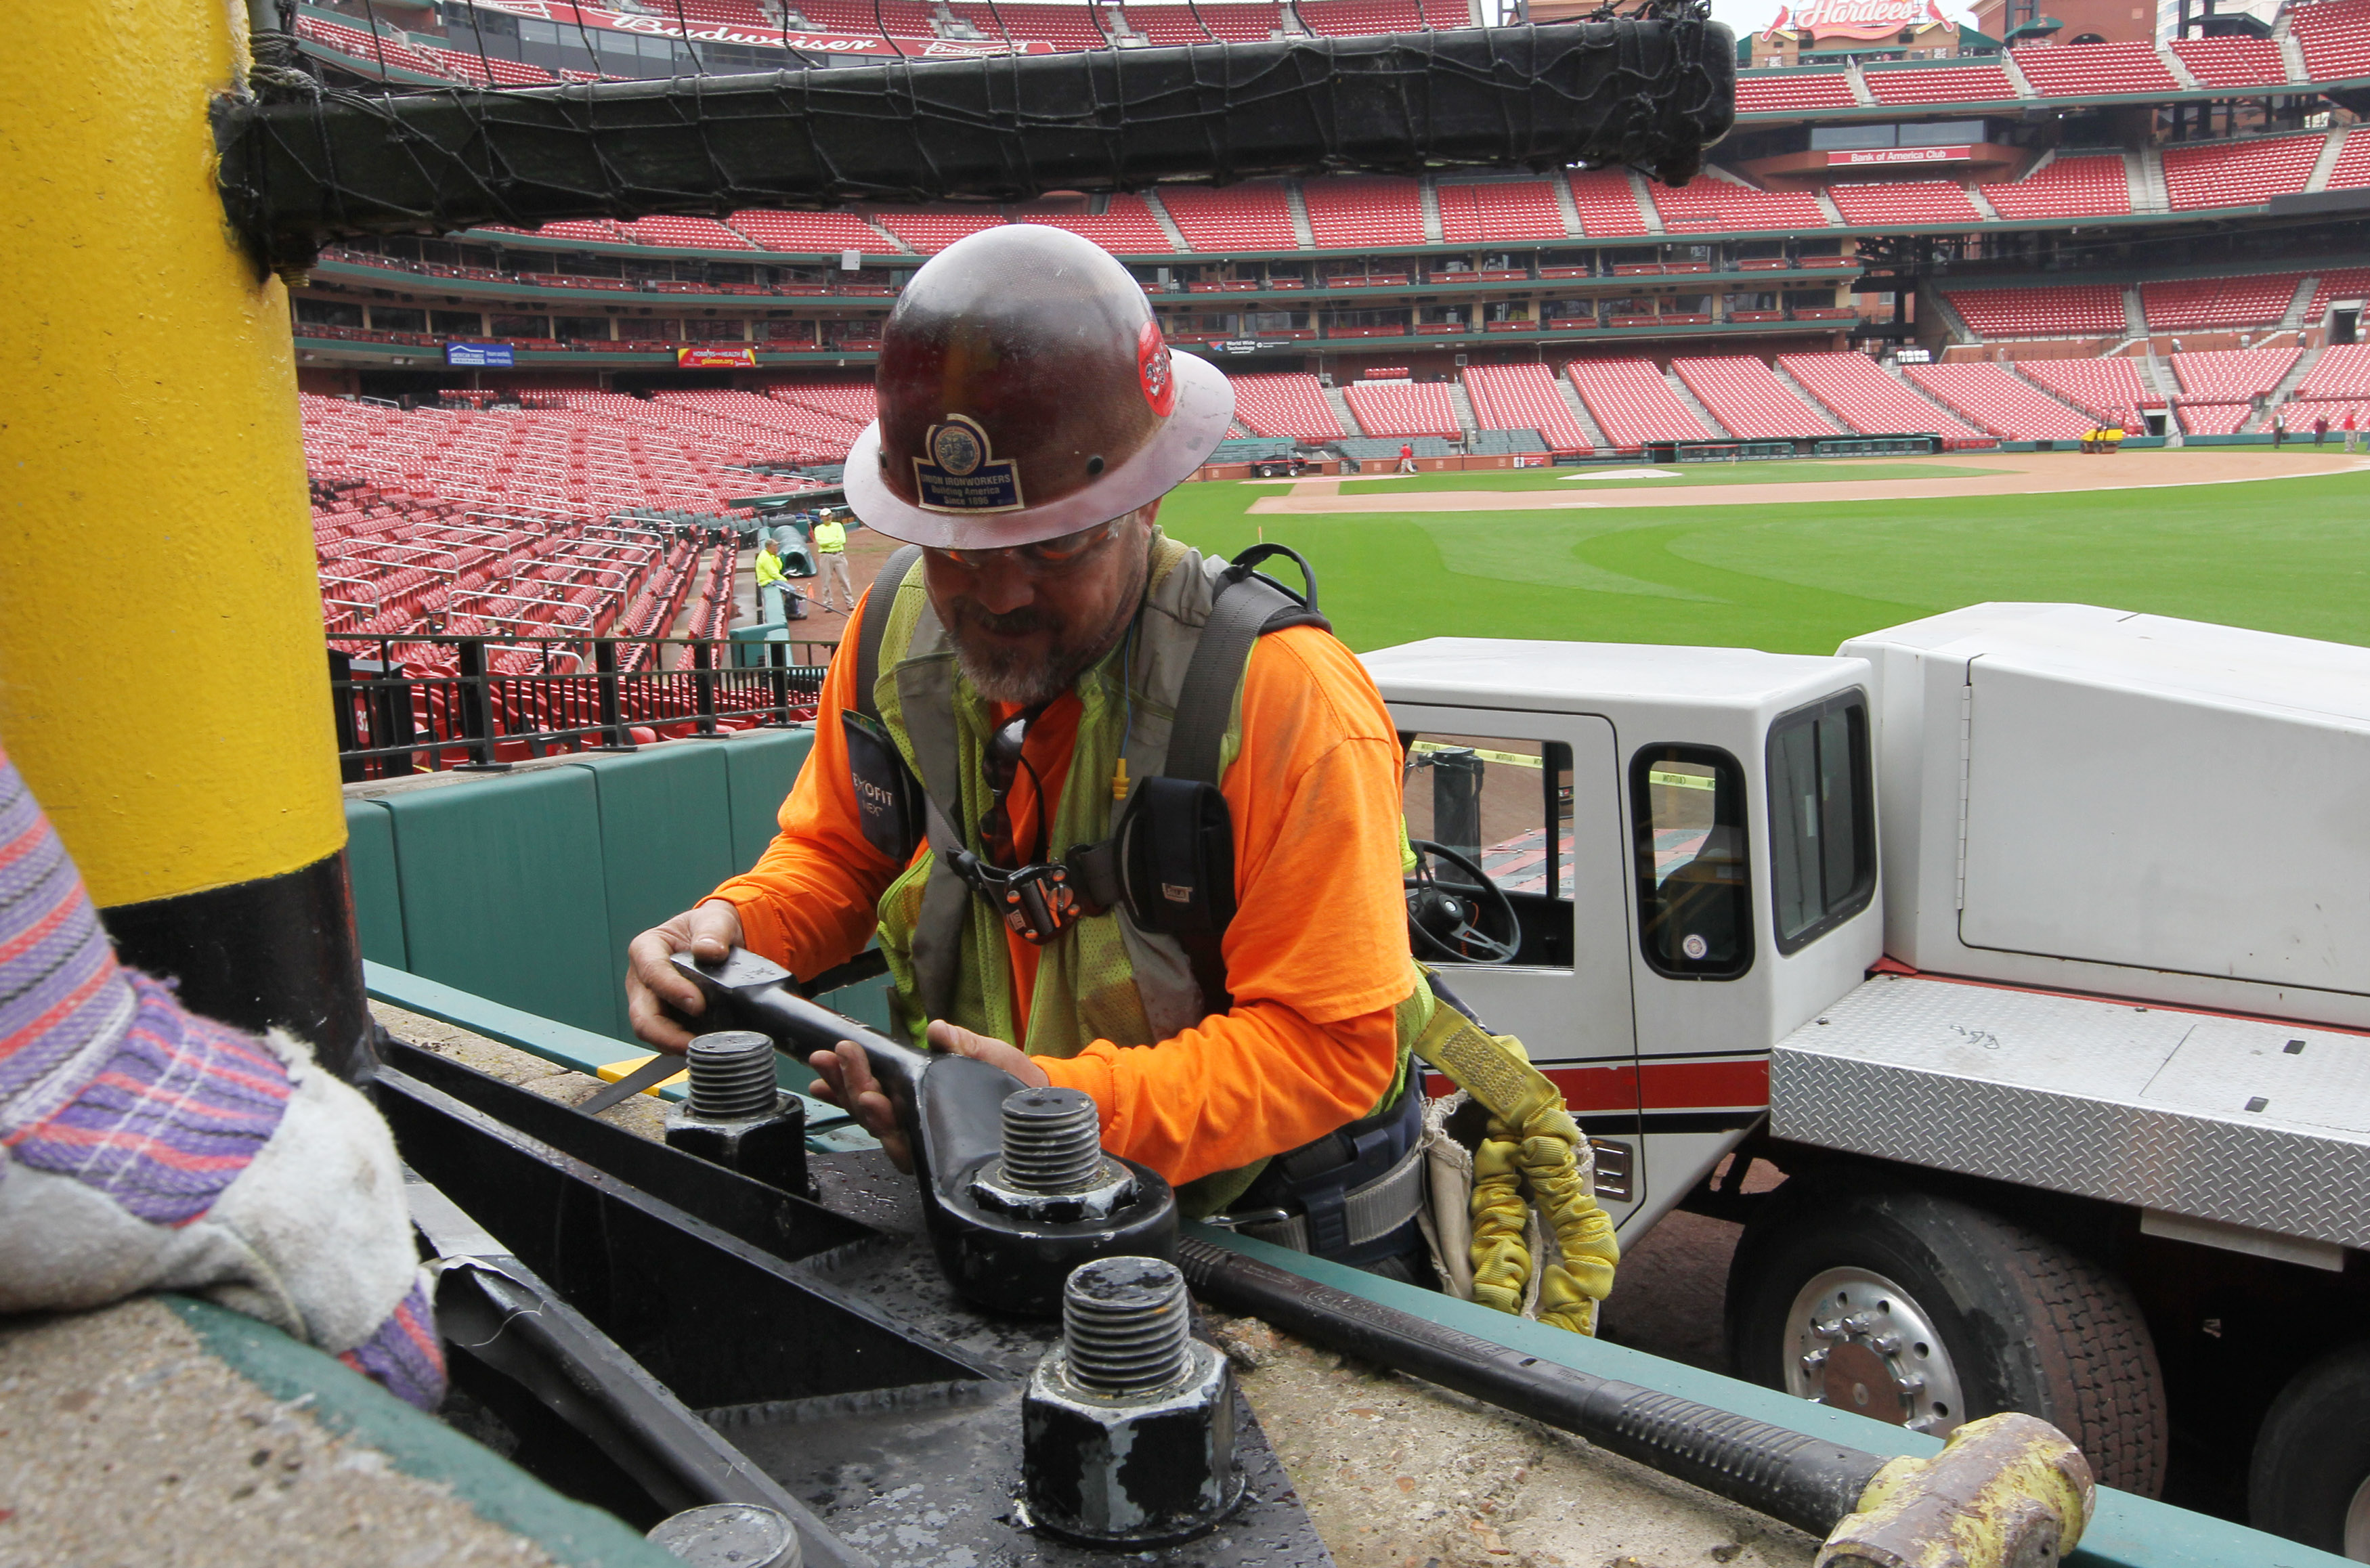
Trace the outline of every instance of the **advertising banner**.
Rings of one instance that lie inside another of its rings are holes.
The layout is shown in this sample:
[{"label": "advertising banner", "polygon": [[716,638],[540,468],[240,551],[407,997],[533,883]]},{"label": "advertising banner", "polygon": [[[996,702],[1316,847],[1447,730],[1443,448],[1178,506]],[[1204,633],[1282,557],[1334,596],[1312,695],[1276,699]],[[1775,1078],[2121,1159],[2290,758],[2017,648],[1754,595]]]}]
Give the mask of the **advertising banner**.
[{"label": "advertising banner", "polygon": [[1948,24],[1948,19],[1933,0],[1808,0],[1789,10],[1782,6],[1766,31],[1773,40],[1781,32],[1807,32],[1818,40],[1835,37],[1868,40],[1883,38],[1906,29]]},{"label": "advertising banner", "polygon": [[1043,40],[970,41],[938,39],[890,39],[880,36],[696,20],[686,23],[673,16],[622,13],[556,0],[476,0],[489,9],[550,22],[560,27],[748,46],[788,49],[812,53],[878,54],[938,59],[1054,52],[1053,45]]},{"label": "advertising banner", "polygon": [[675,351],[680,368],[753,368],[755,363],[754,346],[695,345],[679,347]]},{"label": "advertising banner", "polygon": [[509,368],[514,366],[514,350],[509,343],[454,342],[445,344],[445,363],[451,367],[485,368]]},{"label": "advertising banner", "polygon": [[1969,145],[1860,149],[1827,152],[1824,155],[1828,166],[1858,166],[1963,163],[1972,161],[1973,147]]}]

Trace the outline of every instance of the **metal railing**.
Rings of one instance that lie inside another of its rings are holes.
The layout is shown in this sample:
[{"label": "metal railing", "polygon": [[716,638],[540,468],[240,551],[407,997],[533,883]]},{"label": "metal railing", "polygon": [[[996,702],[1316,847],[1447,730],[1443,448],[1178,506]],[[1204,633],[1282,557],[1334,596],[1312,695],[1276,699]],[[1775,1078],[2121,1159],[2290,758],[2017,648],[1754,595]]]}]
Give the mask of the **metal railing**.
[{"label": "metal railing", "polygon": [[811,721],[834,643],[814,641],[741,642],[678,637],[500,637],[399,635],[338,637],[328,651],[341,778],[348,783],[450,770],[495,771],[526,760],[584,750],[630,750],[655,738],[717,738],[749,727]]}]

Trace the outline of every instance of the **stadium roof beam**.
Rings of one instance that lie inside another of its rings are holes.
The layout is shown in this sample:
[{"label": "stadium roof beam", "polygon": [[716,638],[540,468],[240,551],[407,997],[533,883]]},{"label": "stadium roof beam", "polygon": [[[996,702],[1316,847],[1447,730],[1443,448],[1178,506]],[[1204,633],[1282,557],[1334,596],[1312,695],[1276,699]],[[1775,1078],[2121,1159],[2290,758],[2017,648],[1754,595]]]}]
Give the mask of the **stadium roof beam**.
[{"label": "stadium roof beam", "polygon": [[379,96],[334,91],[218,101],[219,181],[232,221],[268,266],[300,270],[333,237],[675,213],[719,215],[748,207],[830,208],[856,200],[1026,200],[1050,190],[1118,191],[1166,182],[1360,170],[1408,173],[1453,166],[1559,167],[1582,162],[1625,164],[1683,185],[1734,120],[1733,35],[1681,0],[1675,15],[1559,25],[989,58],[518,89],[454,89]]}]

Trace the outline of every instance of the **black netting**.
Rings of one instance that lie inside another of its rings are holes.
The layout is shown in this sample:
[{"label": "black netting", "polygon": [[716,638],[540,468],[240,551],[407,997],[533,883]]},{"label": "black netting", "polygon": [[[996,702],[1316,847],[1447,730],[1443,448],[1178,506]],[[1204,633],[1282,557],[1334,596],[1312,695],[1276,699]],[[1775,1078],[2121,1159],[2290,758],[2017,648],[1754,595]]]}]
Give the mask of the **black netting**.
[{"label": "black netting", "polygon": [[741,208],[829,208],[853,201],[1023,200],[1051,190],[1116,191],[1177,180],[1486,166],[1545,169],[1583,163],[1629,165],[1675,186],[1690,178],[1733,119],[1734,41],[1697,0],[1661,11],[1568,24],[980,58],[516,89],[333,90],[301,75],[288,49],[259,51],[258,98],[225,101],[219,113],[222,189],[234,221],[274,266],[300,266],[335,237],[673,213],[721,215]]}]

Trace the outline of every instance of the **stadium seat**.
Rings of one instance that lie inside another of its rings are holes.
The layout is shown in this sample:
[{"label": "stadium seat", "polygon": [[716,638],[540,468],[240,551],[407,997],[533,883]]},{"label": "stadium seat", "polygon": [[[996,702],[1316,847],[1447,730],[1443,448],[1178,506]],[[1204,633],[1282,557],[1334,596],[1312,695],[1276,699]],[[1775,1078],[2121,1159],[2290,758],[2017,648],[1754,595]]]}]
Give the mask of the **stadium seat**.
[{"label": "stadium seat", "polygon": [[1839,432],[1836,425],[1779,382],[1763,361],[1748,356],[1709,358],[1674,358],[1670,368],[1729,433],[1739,438],[1756,440],[1832,436]]},{"label": "stadium seat", "polygon": [[1609,169],[1569,173],[1568,183],[1586,235],[1602,237],[1646,235],[1649,231],[1629,177],[1624,171]]},{"label": "stadium seat", "polygon": [[1552,184],[1545,180],[1437,182],[1436,193],[1443,239],[1452,243],[1513,243],[1567,238],[1567,226]]},{"label": "stadium seat", "polygon": [[1288,436],[1309,441],[1334,441],[1346,434],[1315,376],[1303,373],[1254,373],[1232,377],[1237,397],[1237,422],[1262,437]]},{"label": "stadium seat", "polygon": [[1338,177],[1305,180],[1301,191],[1312,236],[1319,248],[1418,246],[1426,243],[1418,183],[1411,178]]},{"label": "stadium seat", "polygon": [[2019,378],[2000,365],[1986,361],[1908,366],[1905,374],[1924,392],[1971,422],[2003,439],[2020,441],[2079,440],[2092,420]]},{"label": "stadium seat", "polygon": [[2005,70],[1997,66],[1934,68],[1870,69],[1862,74],[1876,102],[1887,105],[1993,102],[2011,101],[2017,96]]},{"label": "stadium seat", "polygon": [[2129,213],[2131,209],[2128,170],[2121,155],[2052,157],[2019,181],[1982,185],[1979,190],[2002,217],[2012,221]]},{"label": "stadium seat", "polygon": [[1219,188],[1172,185],[1158,191],[1159,201],[1190,246],[1196,252],[1252,252],[1290,251],[1299,248],[1285,190],[1282,183],[1270,181]]},{"label": "stadium seat", "polygon": [[2149,43],[2100,43],[2022,48],[2011,52],[2010,57],[2037,93],[2045,97],[2089,97],[2132,94],[2164,94],[2181,90],[2181,86]]},{"label": "stadium seat", "polygon": [[1648,441],[1708,441],[1721,439],[1679,399],[1653,362],[1638,360],[1571,361],[1565,371],[1594,423],[1618,452],[1636,452]]},{"label": "stadium seat", "polygon": [[1546,449],[1558,452],[1590,452],[1594,444],[1561,398],[1548,368],[1538,364],[1470,366],[1460,372],[1479,431],[1532,430],[1541,436]]},{"label": "stadium seat", "polygon": [[2102,284],[1943,290],[1946,299],[1972,330],[1985,338],[2055,337],[2124,333],[2128,326],[2120,288]]},{"label": "stadium seat", "polygon": [[1108,210],[1104,214],[1088,214],[1040,206],[1015,207],[1011,215],[1014,222],[1054,226],[1076,234],[1109,250],[1122,254],[1172,254],[1174,246],[1153,216],[1148,205],[1142,196],[1121,194],[1110,197]]},{"label": "stadium seat", "polygon": [[860,218],[846,212],[816,212],[746,210],[732,212],[728,220],[731,226],[767,251],[827,255],[848,250],[868,254],[897,254],[900,248],[895,240]]},{"label": "stadium seat", "polygon": [[1779,231],[1792,233],[1830,227],[1825,214],[1813,194],[1764,190],[1706,172],[1683,188],[1672,188],[1651,180],[1646,182],[1650,197],[1667,232]]},{"label": "stadium seat", "polygon": [[2207,87],[2244,87],[2282,85],[2288,81],[2287,65],[2276,41],[2270,39],[2227,37],[2222,38],[2175,40],[2169,45],[2173,52],[2198,81]]},{"label": "stadium seat", "polygon": [[2244,402],[2271,393],[2295,365],[2302,350],[2289,349],[2180,352],[2169,357],[2184,402],[2209,403]]},{"label": "stadium seat", "polygon": [[2145,281],[2138,285],[2146,323],[2152,331],[2192,331],[2208,328],[2263,326],[2277,324],[2286,313],[2304,274],[2290,272],[2233,278]]},{"label": "stadium seat", "polygon": [[1982,222],[1982,215],[1961,186],[1950,180],[1838,183],[1830,187],[1827,193],[1847,223],[1880,227],[1904,224],[1971,224]]},{"label": "stadium seat", "polygon": [[1739,114],[1771,113],[1792,110],[1855,108],[1858,104],[1846,74],[1830,70],[1739,73],[1735,106]]},{"label": "stadium seat", "polygon": [[870,214],[873,223],[892,234],[917,253],[929,255],[980,229],[1000,225],[1007,221],[999,208],[882,209]]},{"label": "stadium seat", "polygon": [[2370,0],[2315,0],[2292,6],[2290,29],[2304,60],[2309,81],[2330,82],[2370,76]]},{"label": "stadium seat", "polygon": [[1867,435],[1936,433],[1951,442],[1988,440],[1986,433],[1962,422],[1922,396],[1868,356],[1853,352],[1784,355],[1778,364],[1850,429]]},{"label": "stadium seat", "polygon": [[1374,437],[1434,436],[1453,441],[1463,434],[1445,383],[1360,382],[1348,384],[1343,393],[1363,434]]},{"label": "stadium seat", "polygon": [[2236,143],[2172,145],[2163,152],[2164,176],[2170,207],[2177,211],[2262,205],[2271,196],[2302,191],[2326,143],[2322,134],[2309,134],[2256,139]]},{"label": "stadium seat", "polygon": [[2157,401],[2144,391],[2134,360],[2113,358],[2018,361],[2014,368],[2056,397],[2098,418],[2119,422],[2128,429],[2146,428],[2140,412],[2145,405]]}]

